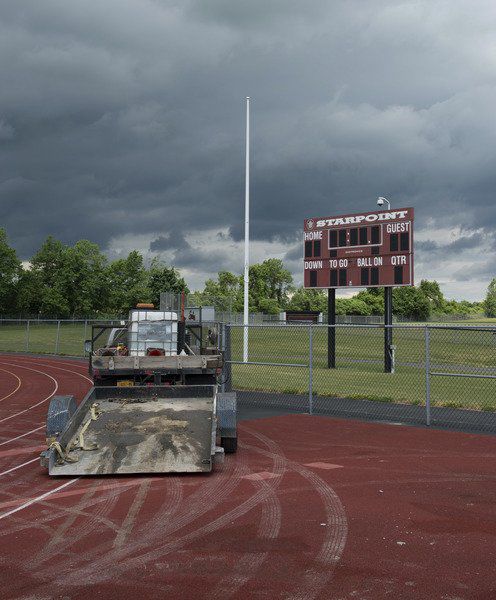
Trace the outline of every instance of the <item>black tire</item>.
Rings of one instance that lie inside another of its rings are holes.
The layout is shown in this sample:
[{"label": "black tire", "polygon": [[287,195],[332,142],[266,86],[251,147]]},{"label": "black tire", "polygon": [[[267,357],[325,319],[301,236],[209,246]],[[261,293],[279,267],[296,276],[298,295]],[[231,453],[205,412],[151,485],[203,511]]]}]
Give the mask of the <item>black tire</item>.
[{"label": "black tire", "polygon": [[222,437],[221,440],[221,445],[224,449],[225,454],[235,453],[237,450],[237,437],[231,438],[233,437]]}]

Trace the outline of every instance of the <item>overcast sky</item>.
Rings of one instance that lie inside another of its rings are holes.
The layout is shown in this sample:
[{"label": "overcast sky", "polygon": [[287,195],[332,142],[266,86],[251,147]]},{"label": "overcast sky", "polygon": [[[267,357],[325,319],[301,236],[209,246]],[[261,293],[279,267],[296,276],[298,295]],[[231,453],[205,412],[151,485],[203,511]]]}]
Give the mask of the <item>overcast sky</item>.
[{"label": "overcast sky", "polygon": [[193,290],[222,268],[241,273],[243,260],[244,148],[244,96],[252,96],[252,261],[271,257],[283,258],[299,284],[302,278],[301,235],[303,217],[374,210],[377,195],[388,196],[393,206],[416,207],[416,278],[438,279],[447,297],[481,299],[496,270],[496,119],[496,2],[492,0],[401,1],[327,0],[17,0],[0,3],[0,203],[6,232],[22,259],[28,259],[49,233],[69,244],[83,237],[98,243],[112,259],[137,247],[147,257],[159,255],[180,269]]}]

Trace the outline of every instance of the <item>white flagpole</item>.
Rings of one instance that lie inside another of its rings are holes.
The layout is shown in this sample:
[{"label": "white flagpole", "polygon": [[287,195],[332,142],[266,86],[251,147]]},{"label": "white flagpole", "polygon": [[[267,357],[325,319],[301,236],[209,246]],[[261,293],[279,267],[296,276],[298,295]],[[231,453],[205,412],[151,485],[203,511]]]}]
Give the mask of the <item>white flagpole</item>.
[{"label": "white flagpole", "polygon": [[250,183],[250,167],[249,163],[250,153],[250,98],[246,97],[246,147],[245,180],[245,230],[244,275],[244,326],[243,362],[248,362],[248,335],[249,307],[249,296],[248,292],[249,284],[249,205]]}]

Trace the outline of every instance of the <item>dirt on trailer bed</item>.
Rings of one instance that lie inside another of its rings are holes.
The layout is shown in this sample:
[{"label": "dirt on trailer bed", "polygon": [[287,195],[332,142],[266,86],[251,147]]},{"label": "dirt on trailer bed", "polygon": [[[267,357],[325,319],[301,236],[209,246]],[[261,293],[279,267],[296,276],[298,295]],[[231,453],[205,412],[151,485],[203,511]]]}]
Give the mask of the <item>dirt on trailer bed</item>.
[{"label": "dirt on trailer bed", "polygon": [[[81,441],[83,446],[69,452],[65,461],[60,464],[56,462],[50,469],[50,475],[84,475],[183,472],[203,472],[211,470],[212,419],[213,398],[176,398],[147,397],[141,398],[112,398],[101,400],[93,404],[95,420],[91,418],[91,409],[84,415],[72,439]],[[79,438],[83,431],[83,440]]]}]

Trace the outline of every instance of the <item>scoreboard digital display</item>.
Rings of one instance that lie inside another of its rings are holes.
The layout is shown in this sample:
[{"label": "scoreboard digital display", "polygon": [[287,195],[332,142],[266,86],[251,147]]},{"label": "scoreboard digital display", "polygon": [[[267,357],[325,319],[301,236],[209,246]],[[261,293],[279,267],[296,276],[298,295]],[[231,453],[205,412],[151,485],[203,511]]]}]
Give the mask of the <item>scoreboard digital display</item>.
[{"label": "scoreboard digital display", "polygon": [[304,222],[304,288],[326,288],[402,286],[414,285],[414,260],[413,237],[414,208],[401,208],[331,217],[308,218]]}]

